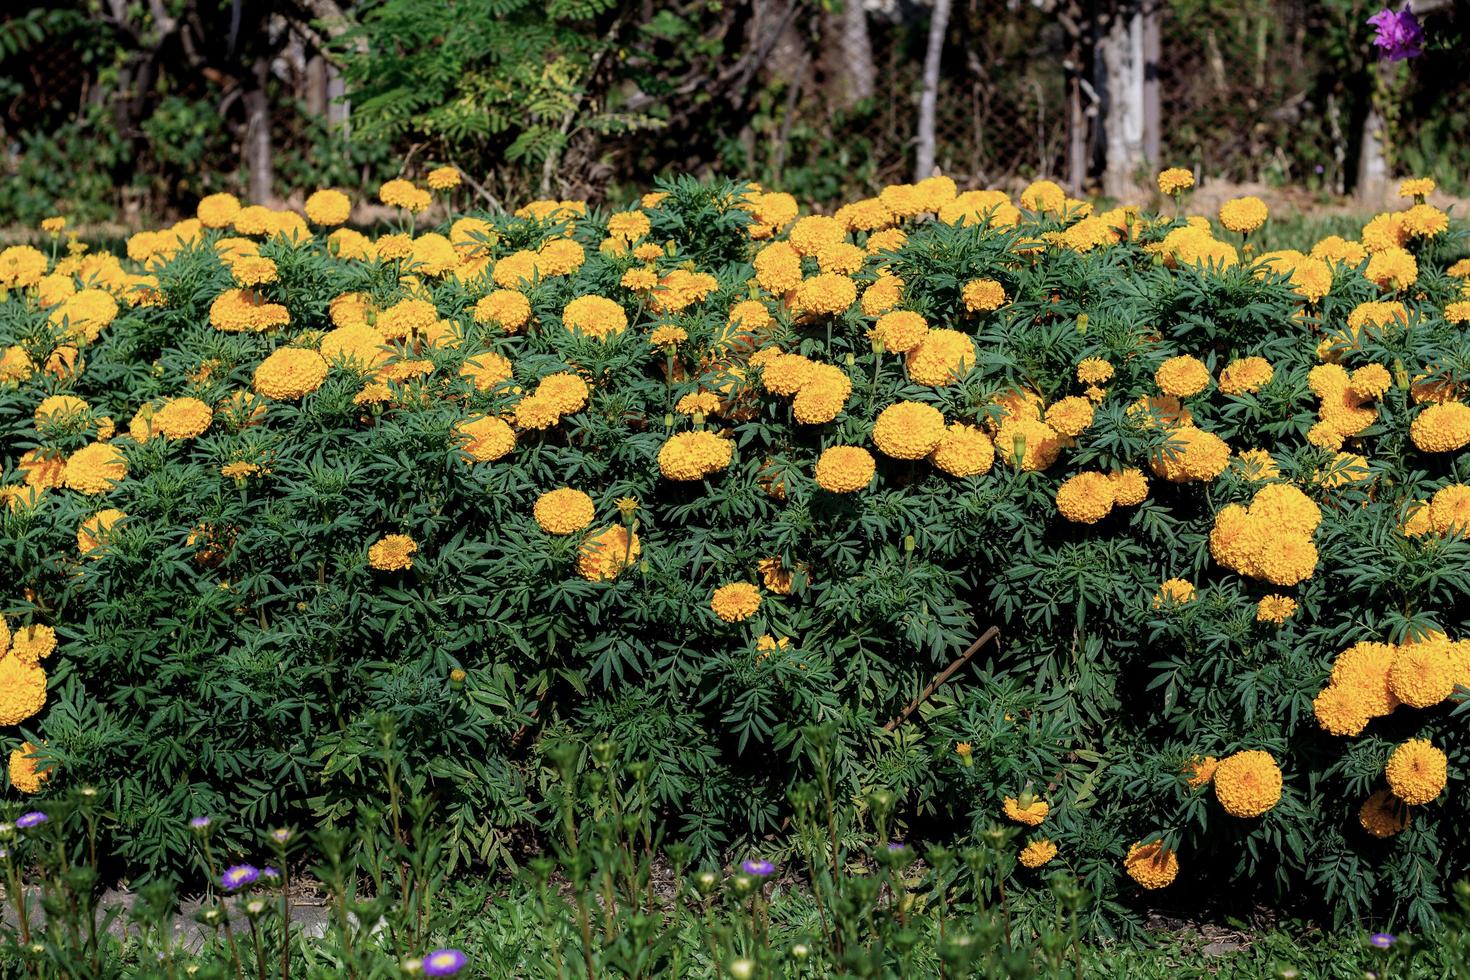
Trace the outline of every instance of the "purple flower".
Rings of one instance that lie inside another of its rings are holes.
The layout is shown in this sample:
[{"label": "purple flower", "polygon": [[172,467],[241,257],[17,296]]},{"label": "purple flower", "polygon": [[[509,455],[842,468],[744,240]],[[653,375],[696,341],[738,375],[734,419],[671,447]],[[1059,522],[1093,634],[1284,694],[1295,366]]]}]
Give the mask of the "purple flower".
[{"label": "purple flower", "polygon": [[284,827],[271,830],[270,835],[272,840],[279,844],[283,845],[289,842],[293,836],[293,832],[290,828]]},{"label": "purple flower", "polygon": [[280,876],[279,870],[272,866],[266,866],[261,871],[261,876],[266,879],[271,880],[277,880]]},{"label": "purple flower", "polygon": [[774,872],[775,868],[774,864],[763,859],[748,859],[741,864],[743,871],[753,876],[762,877],[768,876]]},{"label": "purple flower", "polygon": [[41,824],[47,822],[48,818],[44,812],[38,811],[30,811],[17,818],[15,822],[15,826],[21,829],[28,829]]},{"label": "purple flower", "polygon": [[423,971],[426,976],[437,977],[445,977],[454,975],[467,964],[467,957],[463,952],[452,948],[443,948],[430,953],[423,959]]},{"label": "purple flower", "polygon": [[209,828],[213,822],[209,816],[197,816],[190,819],[189,824],[190,828],[198,831],[202,831]]},{"label": "purple flower", "polygon": [[1421,25],[1411,10],[1395,12],[1387,7],[1367,20],[1368,25],[1375,28],[1377,32],[1373,42],[1380,50],[1380,56],[1389,62],[1414,58],[1422,55],[1424,35]]},{"label": "purple flower", "polygon": [[246,864],[232,866],[227,869],[221,877],[222,886],[229,891],[234,891],[256,881],[259,877],[259,871],[253,866]]},{"label": "purple flower", "polygon": [[887,849],[891,852],[902,851],[907,845],[901,841],[892,841],[887,844]]},{"label": "purple flower", "polygon": [[1396,937],[1391,934],[1379,932],[1371,935],[1368,940],[1371,945],[1381,949],[1387,949],[1396,942]]}]

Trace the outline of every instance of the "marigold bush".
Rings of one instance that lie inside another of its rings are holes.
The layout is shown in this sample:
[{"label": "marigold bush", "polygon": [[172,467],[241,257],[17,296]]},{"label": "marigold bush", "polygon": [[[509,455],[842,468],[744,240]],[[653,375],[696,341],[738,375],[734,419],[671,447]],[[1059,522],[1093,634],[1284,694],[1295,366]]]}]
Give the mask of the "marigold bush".
[{"label": "marigold bush", "polygon": [[[788,789],[813,771],[808,725],[835,725],[825,769],[848,796],[883,785],[901,822],[940,835],[978,832],[1003,819],[1043,825],[1006,891],[1021,908],[1040,900],[1040,866],[1064,866],[1105,896],[1087,912],[1099,929],[1143,903],[1143,890],[1320,900],[1345,917],[1432,919],[1446,882],[1467,871],[1464,713],[1470,670],[1470,422],[1467,334],[1454,321],[1467,298],[1462,232],[1424,211],[1375,217],[1360,236],[1257,257],[1254,236],[1272,219],[1258,200],[1230,201],[1215,221],[1093,208],[1043,181],[1015,199],[938,180],[892,188],[829,216],[802,215],[788,194],[680,178],[614,214],[566,200],[434,219],[429,191],[405,178],[381,188],[403,225],[374,237],[343,227],[353,203],[330,189],[306,196],[306,218],[210,196],[194,218],[132,238],[123,256],[17,246],[0,251],[0,714],[18,793],[104,784],[125,831],[112,845],[129,869],[160,869],[184,849],[179,813],[235,815],[220,846],[240,846],[252,822],[338,820],[360,800],[387,713],[460,863],[512,860],[515,842],[553,819],[539,760],[553,742],[604,740],[646,767],[646,788],[673,832],[712,853],[778,833],[789,814]],[[908,702],[990,625],[1001,638],[914,709]],[[1190,182],[1171,170],[1159,186],[1183,198]]]}]

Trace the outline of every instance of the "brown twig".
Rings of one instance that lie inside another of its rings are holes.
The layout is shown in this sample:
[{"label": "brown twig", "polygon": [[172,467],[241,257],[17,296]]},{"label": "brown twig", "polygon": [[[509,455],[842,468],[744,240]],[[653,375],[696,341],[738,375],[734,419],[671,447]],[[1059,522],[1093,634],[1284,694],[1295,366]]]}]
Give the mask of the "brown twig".
[{"label": "brown twig", "polygon": [[999,627],[991,626],[956,659],[934,678],[924,690],[904,707],[901,712],[884,726],[884,731],[893,731],[924,703],[977,653],[984,645],[999,636]]}]

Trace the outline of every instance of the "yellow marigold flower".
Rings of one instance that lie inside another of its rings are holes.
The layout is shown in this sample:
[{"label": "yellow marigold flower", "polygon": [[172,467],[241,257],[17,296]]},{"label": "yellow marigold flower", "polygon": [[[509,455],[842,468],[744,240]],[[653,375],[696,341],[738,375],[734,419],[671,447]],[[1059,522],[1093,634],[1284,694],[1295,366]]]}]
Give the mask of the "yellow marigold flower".
[{"label": "yellow marigold flower", "polygon": [[241,461],[236,461],[222,466],[219,471],[222,477],[242,481],[248,477],[262,474],[262,469],[258,464]]},{"label": "yellow marigold flower", "polygon": [[1085,472],[1071,477],[1060,485],[1056,494],[1056,504],[1059,513],[1070,522],[1092,524],[1106,517],[1114,506],[1113,483],[1101,472]]},{"label": "yellow marigold flower", "polygon": [[229,265],[235,282],[241,286],[250,287],[275,282],[277,278],[277,267],[273,260],[258,256],[243,256],[234,259]]},{"label": "yellow marigold flower", "polygon": [[110,508],[101,511],[84,521],[77,532],[76,538],[79,552],[86,557],[101,558],[96,552],[109,542],[114,525],[127,517],[122,511]]},{"label": "yellow marigold flower", "polygon": [[1268,210],[1264,202],[1253,196],[1246,196],[1228,201],[1219,209],[1219,218],[1222,225],[1230,231],[1245,234],[1256,231],[1263,226],[1268,216]]},{"label": "yellow marigold flower", "polygon": [[635,564],[641,555],[641,544],[636,533],[623,525],[612,525],[591,533],[583,541],[577,563],[578,574],[591,581],[609,581],[618,577],[623,570]]},{"label": "yellow marigold flower", "polygon": [[455,433],[461,438],[460,447],[472,462],[492,462],[506,456],[515,446],[515,432],[506,421],[496,416],[482,416],[459,423],[455,426]]},{"label": "yellow marigold flower", "polygon": [[1143,473],[1135,468],[1126,468],[1120,471],[1110,472],[1107,476],[1112,488],[1115,506],[1137,506],[1149,497],[1149,484]]},{"label": "yellow marigold flower", "polygon": [[763,247],[753,260],[757,282],[761,288],[772,294],[781,295],[797,287],[802,282],[801,255],[789,242],[777,242]]},{"label": "yellow marigold flower", "polygon": [[1455,278],[1465,279],[1470,278],[1470,258],[1458,260],[1454,263],[1446,270],[1446,274]]},{"label": "yellow marigold flower", "polygon": [[760,560],[757,565],[757,569],[762,579],[762,583],[767,590],[776,594],[785,595],[791,594],[793,578],[792,570],[785,567],[780,557],[768,557]]},{"label": "yellow marigold flower", "polygon": [[718,412],[721,404],[719,396],[711,392],[701,391],[687,394],[679,399],[675,406],[675,413],[688,416],[703,415],[712,415]]},{"label": "yellow marigold flower", "polygon": [[628,242],[632,242],[649,234],[652,226],[649,217],[641,211],[626,211],[612,214],[608,219],[607,232],[609,236]]},{"label": "yellow marigold flower", "polygon": [[413,564],[412,556],[417,552],[418,546],[411,537],[403,534],[390,534],[375,542],[368,550],[369,566],[380,571],[400,571],[410,569]]},{"label": "yellow marigold flower", "polygon": [[98,442],[90,444],[76,451],[66,460],[64,474],[65,485],[70,489],[89,495],[96,495],[109,491],[127,475],[127,464],[121,452],[111,444]]},{"label": "yellow marigold flower", "polygon": [[1330,684],[1318,694],[1313,703],[1315,717],[1320,727],[1330,734],[1341,737],[1359,735],[1369,722],[1370,715],[1359,692],[1350,687]]},{"label": "yellow marigold flower", "polygon": [[688,333],[681,327],[665,325],[656,328],[649,334],[649,342],[653,346],[671,350],[688,340]]},{"label": "yellow marigold flower", "polygon": [[1023,804],[1014,797],[1005,797],[1003,803],[1003,812],[1008,819],[1027,826],[1038,826],[1044,821],[1049,813],[1049,804],[1043,800],[1029,798],[1029,793],[1022,793],[1026,800]]},{"label": "yellow marigold flower", "polygon": [[1037,839],[1028,843],[1021,851],[1018,860],[1025,867],[1029,869],[1036,869],[1048,863],[1057,856],[1058,849],[1056,844],[1046,839]]},{"label": "yellow marigold flower", "polygon": [[1151,890],[1165,887],[1174,881],[1180,868],[1176,853],[1164,847],[1162,839],[1147,844],[1137,843],[1131,845],[1124,864],[1127,875],[1144,888]]},{"label": "yellow marigold flower", "polygon": [[1427,204],[1419,203],[1402,212],[1399,219],[1401,228],[1407,236],[1430,238],[1435,237],[1448,230],[1449,224],[1447,213]]},{"label": "yellow marigold flower", "polygon": [[906,353],[919,345],[925,338],[929,331],[927,321],[920,314],[910,311],[891,311],[880,316],[868,336],[876,342],[881,343],[884,351],[898,354]]},{"label": "yellow marigold flower", "polygon": [[846,230],[873,232],[887,227],[893,223],[894,216],[883,203],[880,198],[868,198],[840,206],[833,216]]},{"label": "yellow marigold flower", "polygon": [[1191,356],[1176,356],[1165,360],[1155,372],[1155,381],[1166,394],[1182,398],[1192,396],[1204,390],[1211,382],[1211,375],[1203,363]]},{"label": "yellow marigold flower", "polygon": [[724,585],[714,590],[710,605],[712,609],[719,618],[728,623],[740,622],[755,614],[760,604],[761,596],[756,586],[745,582],[739,582]]},{"label": "yellow marigold flower", "polygon": [[42,400],[34,413],[34,419],[38,428],[44,429],[49,427],[64,426],[82,419],[90,410],[90,406],[82,399],[69,395],[52,395]]},{"label": "yellow marigold flower", "polygon": [[295,400],[317,390],[326,378],[328,367],[326,360],[316,351],[300,348],[285,347],[277,349],[258,366],[254,374],[253,385],[256,392],[268,398],[279,400]]},{"label": "yellow marigold flower", "polygon": [[874,425],[873,440],[878,449],[892,458],[913,460],[927,456],[935,450],[945,435],[945,423],[942,413],[934,407],[917,402],[905,401],[888,406],[879,415]]},{"label": "yellow marigold flower", "polygon": [[1470,322],[1470,301],[1457,301],[1446,305],[1443,318],[1450,323],[1465,323]]},{"label": "yellow marigold flower", "polygon": [[451,166],[443,166],[431,170],[426,176],[426,184],[431,190],[440,191],[447,191],[459,186],[461,181],[461,176],[457,167]]},{"label": "yellow marigold flower", "polygon": [[538,397],[533,394],[520,399],[513,411],[514,422],[517,428],[524,430],[540,430],[550,428],[560,422],[561,414],[554,402],[545,397]]},{"label": "yellow marigold flower", "polygon": [[64,216],[52,216],[46,218],[41,221],[40,226],[42,230],[52,235],[59,235],[65,228],[67,220]]},{"label": "yellow marigold flower", "polygon": [[396,178],[383,183],[379,190],[379,198],[382,203],[389,206],[403,209],[415,214],[425,211],[431,202],[431,197],[427,192],[418,188],[409,181],[401,178]]},{"label": "yellow marigold flower", "polygon": [[907,353],[906,362],[910,379],[917,383],[931,387],[944,387],[964,377],[975,364],[976,351],[973,338],[958,331],[945,328],[929,329],[920,344]]},{"label": "yellow marigold flower", "polygon": [[151,420],[152,430],[170,440],[181,440],[195,438],[207,431],[213,422],[213,410],[203,402],[193,397],[182,397],[169,400],[153,414]]},{"label": "yellow marigold flower", "polygon": [[857,272],[863,268],[868,254],[863,248],[846,242],[839,242],[822,246],[816,255],[820,272],[848,276]]},{"label": "yellow marigold flower", "polygon": [[821,488],[833,493],[849,493],[866,488],[873,478],[875,471],[875,459],[863,448],[851,446],[834,446],[824,450],[817,461],[814,472],[815,480]]},{"label": "yellow marigold flower", "polygon": [[1210,783],[1214,777],[1218,766],[1218,760],[1213,756],[1200,757],[1195,755],[1186,766],[1184,770],[1187,784],[1193,789],[1197,789]]},{"label": "yellow marigold flower", "polygon": [[412,240],[409,268],[416,274],[433,277],[441,277],[459,268],[461,258],[447,237],[435,233],[426,233]]},{"label": "yellow marigold flower", "polygon": [[391,351],[385,344],[385,339],[380,332],[364,323],[336,328],[323,336],[319,346],[320,352],[329,364],[337,364],[358,371],[367,371],[377,367],[387,361]]},{"label": "yellow marigold flower", "polygon": [[1441,794],[1447,781],[1447,759],[1445,753],[1424,739],[1414,739],[1399,745],[1390,756],[1385,771],[1390,788],[1397,798],[1408,804],[1421,805],[1431,802]]},{"label": "yellow marigold flower", "polygon": [[1028,185],[1022,192],[1020,196],[1021,207],[1031,211],[1061,213],[1067,201],[1066,192],[1055,182],[1048,180],[1037,180]]},{"label": "yellow marigold flower", "polygon": [[12,288],[23,289],[37,285],[46,272],[49,263],[44,253],[29,245],[9,246],[0,252],[0,288]]},{"label": "yellow marigold flower", "polygon": [[824,424],[833,420],[843,409],[851,393],[852,385],[846,373],[834,365],[815,364],[793,400],[793,414],[796,420],[803,424]]},{"label": "yellow marigold flower", "polygon": [[693,304],[704,300],[718,289],[718,280],[708,273],[694,272],[684,269],[674,269],[660,279],[649,300],[651,308],[656,312],[662,313],[682,311]]},{"label": "yellow marigold flower", "polygon": [[1410,821],[1410,811],[1408,806],[1398,799],[1388,790],[1377,790],[1367,799],[1359,810],[1359,823],[1366,832],[1375,837],[1385,839],[1396,835],[1406,829]]},{"label": "yellow marigold flower", "polygon": [[1418,708],[1432,707],[1446,700],[1454,690],[1456,679],[1456,663],[1451,654],[1450,645],[1442,633],[1422,641],[1407,643],[1399,646],[1393,658],[1388,677],[1391,692],[1404,704]]},{"label": "yellow marigold flower", "polygon": [[1333,235],[1325,237],[1314,245],[1309,254],[1314,258],[1318,258],[1331,265],[1342,265],[1354,268],[1366,259],[1368,252],[1360,243],[1343,239],[1342,237]]},{"label": "yellow marigold flower", "polygon": [[1065,439],[1042,420],[1026,415],[1008,415],[997,427],[994,440],[996,450],[1005,464],[1026,471],[1045,470],[1057,459]]},{"label": "yellow marigold flower", "polygon": [[793,396],[812,379],[816,365],[806,357],[798,354],[790,354],[777,351],[759,361],[754,357],[750,360],[752,364],[759,364],[762,372],[761,379],[763,386],[772,393],[783,396]]},{"label": "yellow marigold flower", "polygon": [[1458,450],[1470,443],[1470,405],[1456,401],[1428,405],[1411,423],[1410,434],[1414,445],[1423,452],[1450,452]]},{"label": "yellow marigold flower", "polygon": [[563,310],[563,324],[568,330],[582,333],[600,340],[622,333],[627,327],[627,316],[623,308],[613,300],[594,295],[575,298]]},{"label": "yellow marigold flower", "polygon": [[551,535],[568,535],[582,530],[591,524],[595,516],[595,508],[591,497],[583,491],[566,487],[542,493],[537,499],[533,508],[534,517],[540,527]]},{"label": "yellow marigold flower", "polygon": [[1152,459],[1150,464],[1154,474],[1173,482],[1208,481],[1215,479],[1228,465],[1231,449],[1225,442],[1213,434],[1191,426],[1181,426],[1172,433],[1167,450]]},{"label": "yellow marigold flower", "polygon": [[1274,378],[1274,369],[1264,358],[1256,356],[1231,361],[1221,372],[1219,384],[1221,391],[1228,395],[1239,395],[1258,392]]},{"label": "yellow marigold flower", "polygon": [[1417,263],[1412,253],[1402,248],[1392,247],[1374,253],[1369,259],[1363,274],[1365,278],[1386,290],[1399,291],[1406,289],[1417,281],[1418,273]]},{"label": "yellow marigold flower", "polygon": [[1047,409],[1044,419],[1047,424],[1059,434],[1070,437],[1078,436],[1093,424],[1094,412],[1091,402],[1085,398],[1071,395],[1060,400]]},{"label": "yellow marigold flower", "polygon": [[1161,194],[1168,196],[1173,196],[1193,187],[1195,183],[1194,175],[1189,169],[1175,167],[1164,170],[1157,175],[1157,185]]},{"label": "yellow marigold flower", "polygon": [[215,229],[224,228],[231,224],[241,209],[241,204],[235,196],[227,193],[219,193],[206,196],[200,200],[196,210],[196,215],[204,227]]},{"label": "yellow marigold flower", "polygon": [[876,317],[897,307],[902,300],[904,285],[901,279],[888,273],[884,272],[863,292],[860,305],[865,315]]},{"label": "yellow marigold flower", "polygon": [[708,431],[700,430],[675,434],[666,441],[659,451],[658,460],[661,473],[668,479],[679,481],[690,481],[699,480],[728,468],[733,456],[733,442]]},{"label": "yellow marigold flower", "polygon": [[1080,362],[1076,370],[1076,376],[1079,383],[1089,385],[1098,385],[1106,383],[1114,376],[1114,370],[1112,365],[1104,359],[1095,357],[1089,357]]},{"label": "yellow marigold flower", "polygon": [[1362,398],[1367,399],[1381,398],[1389,389],[1392,383],[1392,377],[1387,368],[1379,364],[1368,364],[1354,370],[1350,375],[1349,385],[1352,392]]},{"label": "yellow marigold flower", "polygon": [[956,422],[948,425],[942,438],[931,457],[936,467],[951,476],[966,477],[986,474],[992,468],[995,456],[994,446],[989,436],[979,428],[965,423]]},{"label": "yellow marigold flower", "polygon": [[306,199],[305,208],[307,219],[316,226],[333,227],[343,224],[348,220],[351,210],[351,201],[347,194],[335,189],[323,189],[315,192]]},{"label": "yellow marigold flower", "polygon": [[[49,626],[20,626],[10,640],[10,655],[29,664],[38,664],[56,651],[56,631]],[[0,652],[4,651],[4,637],[0,634]],[[0,626],[0,630],[4,630],[4,626]]]},{"label": "yellow marigold flower", "polygon": [[799,313],[819,316],[840,314],[847,310],[857,298],[856,286],[850,278],[832,273],[821,273],[798,283],[792,303],[793,309]]},{"label": "yellow marigold flower", "polygon": [[1436,184],[1432,178],[1408,178],[1399,183],[1398,196],[1404,198],[1419,198],[1426,197],[1435,190]]},{"label": "yellow marigold flower", "polygon": [[559,415],[565,416],[580,411],[586,406],[590,392],[587,384],[579,375],[569,372],[557,372],[542,378],[538,383],[534,396],[539,399],[544,399],[555,408]]},{"label": "yellow marigold flower", "polygon": [[1257,605],[1256,620],[1260,622],[1270,622],[1280,626],[1297,611],[1298,605],[1296,601],[1289,597],[1277,594],[1270,594],[1260,599]]},{"label": "yellow marigold flower", "polygon": [[111,293],[101,289],[85,288],[68,297],[49,314],[48,322],[59,327],[64,324],[66,335],[79,343],[90,343],[96,341],[103,329],[114,321],[119,311],[118,303]]},{"label": "yellow marigold flower", "polygon": [[878,255],[883,252],[896,252],[908,241],[908,235],[902,228],[888,228],[872,233],[868,238],[865,245],[865,252],[869,255]]},{"label": "yellow marigold flower", "polygon": [[21,793],[32,794],[39,792],[41,785],[52,776],[53,767],[42,771],[38,770],[38,761],[30,757],[39,750],[33,743],[25,740],[19,748],[11,751],[9,759],[9,774],[11,785]]},{"label": "yellow marigold flower", "polygon": [[1460,484],[1450,484],[1440,489],[1432,496],[1429,506],[1429,519],[1434,531],[1440,534],[1457,533],[1470,536],[1470,485]]},{"label": "yellow marigold flower", "polygon": [[1227,813],[1238,818],[1252,818],[1260,816],[1274,807],[1280,799],[1282,787],[1282,774],[1275,760],[1269,753],[1259,750],[1246,750],[1234,754],[1219,762],[1213,781],[1217,798]]},{"label": "yellow marigold flower", "polygon": [[620,285],[634,292],[645,292],[653,289],[659,284],[657,272],[650,268],[631,268],[624,273],[620,280]]},{"label": "yellow marigold flower", "polygon": [[213,327],[222,332],[263,332],[273,327],[289,324],[289,313],[283,305],[266,302],[259,294],[250,290],[230,289],[220,294],[212,303],[210,309],[210,322]]},{"label": "yellow marigold flower", "polygon": [[497,289],[478,300],[473,311],[473,318],[479,324],[495,324],[508,333],[516,333],[528,322],[531,312],[529,301],[522,293],[508,289]]},{"label": "yellow marigold flower", "polygon": [[17,345],[12,345],[0,351],[0,385],[9,382],[23,382],[33,375],[36,369],[35,364],[23,348]]},{"label": "yellow marigold flower", "polygon": [[1192,583],[1184,579],[1176,578],[1164,580],[1152,600],[1153,608],[1158,609],[1170,606],[1180,606],[1193,602],[1197,597],[1197,589]]},{"label": "yellow marigold flower", "polygon": [[1004,288],[1000,283],[992,279],[985,278],[968,281],[962,289],[962,300],[966,309],[971,312],[982,312],[998,310],[1007,300]]}]

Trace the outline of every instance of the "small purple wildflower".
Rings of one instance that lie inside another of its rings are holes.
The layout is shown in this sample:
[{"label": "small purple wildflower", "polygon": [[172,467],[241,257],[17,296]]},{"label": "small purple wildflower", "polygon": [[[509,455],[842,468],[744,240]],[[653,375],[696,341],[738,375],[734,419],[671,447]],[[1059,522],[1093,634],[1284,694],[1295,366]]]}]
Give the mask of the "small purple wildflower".
[{"label": "small purple wildflower", "polygon": [[467,957],[463,952],[452,948],[443,948],[430,953],[423,959],[423,968],[425,976],[438,977],[445,977],[454,975],[467,964]]},{"label": "small purple wildflower", "polygon": [[286,844],[293,838],[293,831],[287,827],[280,828],[276,828],[270,831],[270,836],[272,840],[279,844]]},{"label": "small purple wildflower", "polygon": [[244,864],[233,866],[227,869],[221,877],[221,884],[226,890],[234,891],[256,881],[259,877],[260,872],[253,865]]},{"label": "small purple wildflower", "polygon": [[279,879],[280,875],[279,871],[274,866],[266,866],[261,871],[261,877],[270,880],[274,880]]},{"label": "small purple wildflower", "polygon": [[1391,934],[1379,932],[1371,935],[1368,940],[1371,945],[1381,949],[1386,949],[1393,945],[1396,941],[1396,937]]},{"label": "small purple wildflower", "polygon": [[742,863],[741,867],[744,872],[753,876],[762,877],[768,876],[774,872],[775,868],[774,864],[763,859],[748,859]]},{"label": "small purple wildflower", "polygon": [[209,816],[197,816],[190,819],[189,824],[190,828],[197,831],[202,831],[209,828],[213,822]]},{"label": "small purple wildflower", "polygon": [[48,817],[44,812],[38,811],[30,811],[17,818],[15,822],[16,827],[22,829],[28,829],[32,827],[37,826],[48,821]]},{"label": "small purple wildflower", "polygon": [[901,841],[892,841],[887,844],[887,849],[891,852],[902,851],[907,845]]},{"label": "small purple wildflower", "polygon": [[1413,12],[1407,9],[1397,12],[1386,8],[1368,19],[1367,24],[1377,30],[1373,43],[1380,51],[1380,56],[1387,61],[1399,61],[1422,56],[1424,35],[1422,28]]}]

